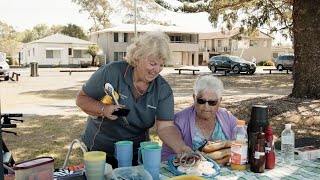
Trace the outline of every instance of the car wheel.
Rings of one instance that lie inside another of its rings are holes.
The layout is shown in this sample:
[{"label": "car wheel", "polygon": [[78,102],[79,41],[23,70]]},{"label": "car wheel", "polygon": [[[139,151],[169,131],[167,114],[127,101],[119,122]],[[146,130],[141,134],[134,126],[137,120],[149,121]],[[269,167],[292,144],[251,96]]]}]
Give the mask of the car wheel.
[{"label": "car wheel", "polygon": [[211,67],[210,65],[210,69],[212,73],[215,73],[216,72],[216,68],[213,64]]},{"label": "car wheel", "polygon": [[232,70],[235,74],[239,74],[240,72],[240,70],[238,66],[236,65],[235,65]]},{"label": "car wheel", "polygon": [[7,76],[3,78],[5,79],[3,80],[8,81],[9,80],[9,76]]},{"label": "car wheel", "polygon": [[280,71],[283,71],[284,67],[283,69],[283,65],[279,64],[281,65],[278,65],[277,69]]},{"label": "car wheel", "polygon": [[255,72],[255,70],[251,70],[250,69],[249,74],[254,74]]}]

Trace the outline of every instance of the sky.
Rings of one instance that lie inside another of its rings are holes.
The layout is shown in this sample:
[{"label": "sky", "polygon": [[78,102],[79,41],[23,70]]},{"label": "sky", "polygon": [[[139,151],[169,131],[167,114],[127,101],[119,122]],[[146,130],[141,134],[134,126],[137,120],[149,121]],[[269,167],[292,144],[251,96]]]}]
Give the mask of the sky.
[{"label": "sky", "polygon": [[68,23],[72,23],[81,26],[87,31],[91,26],[93,24],[91,20],[88,19],[87,13],[80,13],[78,12],[80,8],[77,4],[71,2],[71,0],[0,0],[0,21],[12,26],[15,30],[20,31],[27,29],[32,29],[35,25],[40,24],[46,24],[49,26],[60,24],[61,25],[67,25]]},{"label": "sky", "polygon": [[[85,12],[79,13],[80,7],[75,3],[71,2],[71,0],[0,0],[0,21],[12,26],[17,31],[23,31],[27,29],[32,29],[35,25],[40,24],[47,24],[48,26],[57,25],[66,25],[70,23],[83,27],[85,31],[88,31],[91,26],[92,26],[93,22],[92,20],[88,19],[88,13]],[[190,24],[194,27],[194,23],[190,23],[191,19],[182,16],[182,19],[188,19],[186,25]],[[182,4],[175,0],[165,0],[177,5]],[[280,41],[284,41],[280,36],[276,36],[276,39],[273,43]],[[177,14],[174,18],[179,19]],[[196,24],[200,22],[199,20],[196,20]],[[202,19],[202,23],[207,20]],[[208,23],[205,24],[207,29]],[[181,19],[178,21],[181,22]],[[285,42],[284,44],[289,43]]]}]

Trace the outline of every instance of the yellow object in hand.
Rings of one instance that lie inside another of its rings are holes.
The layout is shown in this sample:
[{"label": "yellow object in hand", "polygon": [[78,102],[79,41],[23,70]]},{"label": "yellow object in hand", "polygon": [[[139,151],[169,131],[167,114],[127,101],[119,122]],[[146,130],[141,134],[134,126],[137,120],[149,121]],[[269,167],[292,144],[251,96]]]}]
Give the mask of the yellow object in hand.
[{"label": "yellow object in hand", "polygon": [[[105,104],[113,104],[112,98],[108,95],[105,95],[100,101]],[[119,95],[115,90],[114,94],[117,100],[119,99]]]}]

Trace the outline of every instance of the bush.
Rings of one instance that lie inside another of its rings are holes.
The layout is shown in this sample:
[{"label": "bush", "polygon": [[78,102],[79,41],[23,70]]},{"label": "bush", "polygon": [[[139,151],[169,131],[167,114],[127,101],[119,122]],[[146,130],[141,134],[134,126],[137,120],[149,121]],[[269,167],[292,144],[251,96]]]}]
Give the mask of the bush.
[{"label": "bush", "polygon": [[266,61],[261,61],[257,63],[257,66],[274,66],[274,63],[270,60]]}]

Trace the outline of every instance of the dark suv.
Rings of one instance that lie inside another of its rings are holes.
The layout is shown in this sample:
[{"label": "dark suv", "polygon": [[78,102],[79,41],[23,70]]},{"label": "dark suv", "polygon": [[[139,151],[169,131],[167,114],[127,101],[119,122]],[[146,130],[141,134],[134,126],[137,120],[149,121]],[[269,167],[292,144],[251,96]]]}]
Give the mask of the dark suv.
[{"label": "dark suv", "polygon": [[214,56],[209,59],[208,68],[214,73],[217,71],[221,70],[228,71],[233,71],[234,73],[247,72],[250,74],[253,74],[256,70],[256,66],[254,63],[246,61],[243,59],[239,57],[235,56],[230,56],[220,55],[218,56]]},{"label": "dark suv", "polygon": [[294,62],[294,55],[279,55],[275,61],[275,65],[278,70],[281,71],[285,69],[288,69],[292,71]]}]

